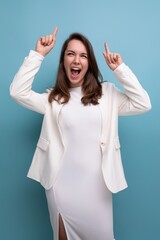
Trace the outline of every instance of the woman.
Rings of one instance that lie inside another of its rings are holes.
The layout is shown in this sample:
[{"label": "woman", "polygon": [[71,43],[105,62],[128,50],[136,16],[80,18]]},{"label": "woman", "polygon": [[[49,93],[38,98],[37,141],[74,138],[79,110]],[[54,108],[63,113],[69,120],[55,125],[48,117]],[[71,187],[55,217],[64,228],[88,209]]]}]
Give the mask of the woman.
[{"label": "woman", "polygon": [[114,73],[116,77],[125,89],[125,93],[123,93],[112,84],[107,82],[103,82],[97,64],[91,44],[84,36],[78,33],[72,34],[64,43],[62,48],[55,87],[42,94],[37,93],[32,90],[32,83],[36,74],[37,73],[44,58],[51,50],[54,46],[58,29],[56,27],[53,34],[39,38],[35,50],[30,52],[29,56],[25,58],[24,62],[15,77],[11,85],[10,94],[17,102],[30,109],[45,115],[44,116],[41,133],[28,175],[29,177],[38,181],[45,187],[51,222],[54,232],[54,240],[114,240],[113,227],[112,198],[112,193],[115,193],[127,187],[122,165],[120,151],[120,145],[118,135],[118,115],[129,115],[142,113],[150,110],[151,106],[149,98],[146,92],[142,87],[133,73],[123,62],[120,54],[110,52],[106,43],[103,54],[107,64]]}]

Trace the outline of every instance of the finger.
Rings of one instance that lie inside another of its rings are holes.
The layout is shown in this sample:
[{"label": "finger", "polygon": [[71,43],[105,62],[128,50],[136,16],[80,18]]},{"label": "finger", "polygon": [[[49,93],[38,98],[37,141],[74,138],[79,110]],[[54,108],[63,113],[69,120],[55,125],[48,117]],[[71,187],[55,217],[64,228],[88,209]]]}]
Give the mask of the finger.
[{"label": "finger", "polygon": [[111,53],[109,54],[111,63],[115,63],[114,56],[114,55],[115,54]]},{"label": "finger", "polygon": [[118,61],[119,56],[117,55],[119,54],[116,53],[112,54],[112,63],[116,64]]},{"label": "finger", "polygon": [[44,37],[41,37],[41,43],[44,47],[46,44],[46,36],[42,36]]},{"label": "finger", "polygon": [[110,65],[112,63],[111,54],[111,53],[108,46],[107,41],[105,44],[106,55],[106,59]]},{"label": "finger", "polygon": [[107,52],[103,52],[103,55],[107,63],[107,64],[111,64],[112,63],[110,59],[110,56],[105,53]]},{"label": "finger", "polygon": [[121,59],[122,60],[121,56],[118,52],[117,54],[117,60]]},{"label": "finger", "polygon": [[49,36],[48,46],[52,44],[53,40],[53,38],[52,34],[50,35]]},{"label": "finger", "polygon": [[53,38],[55,38],[58,31],[58,27],[56,26],[52,34]]},{"label": "finger", "polygon": [[45,36],[41,37],[41,44],[44,45],[45,45]]},{"label": "finger", "polygon": [[103,45],[105,46],[106,54],[109,55],[110,53],[110,52],[107,42]]},{"label": "finger", "polygon": [[121,57],[119,53],[115,53],[114,55],[114,59],[117,63],[119,60],[120,58],[121,60]]},{"label": "finger", "polygon": [[117,61],[118,57],[116,53],[114,53],[113,56],[114,61]]},{"label": "finger", "polygon": [[49,36],[48,34],[45,38],[45,45],[46,47],[49,43]]}]

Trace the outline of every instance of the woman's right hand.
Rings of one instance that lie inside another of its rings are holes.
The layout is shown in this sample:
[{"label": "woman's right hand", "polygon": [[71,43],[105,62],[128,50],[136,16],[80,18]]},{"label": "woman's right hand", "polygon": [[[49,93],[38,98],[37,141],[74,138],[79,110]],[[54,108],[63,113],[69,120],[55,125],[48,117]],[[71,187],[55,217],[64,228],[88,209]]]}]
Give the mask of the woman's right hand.
[{"label": "woman's right hand", "polygon": [[53,48],[56,41],[56,35],[58,31],[58,30],[57,26],[54,30],[54,32],[52,34],[41,37],[38,39],[35,50],[37,52],[45,57],[52,49]]}]

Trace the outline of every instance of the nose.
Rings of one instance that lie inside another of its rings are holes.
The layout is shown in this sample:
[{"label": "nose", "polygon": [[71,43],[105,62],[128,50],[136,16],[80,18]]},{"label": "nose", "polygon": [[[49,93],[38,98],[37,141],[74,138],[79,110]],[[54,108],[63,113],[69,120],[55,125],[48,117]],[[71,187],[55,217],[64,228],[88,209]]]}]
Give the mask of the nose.
[{"label": "nose", "polygon": [[74,64],[79,64],[80,63],[80,59],[78,55],[75,55],[74,60]]}]

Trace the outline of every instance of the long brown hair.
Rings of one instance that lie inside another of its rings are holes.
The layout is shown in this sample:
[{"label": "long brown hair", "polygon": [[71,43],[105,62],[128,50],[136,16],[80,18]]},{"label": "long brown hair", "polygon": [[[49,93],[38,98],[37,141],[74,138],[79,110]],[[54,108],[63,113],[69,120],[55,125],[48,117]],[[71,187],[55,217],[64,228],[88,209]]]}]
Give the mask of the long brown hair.
[{"label": "long brown hair", "polygon": [[94,105],[98,104],[98,99],[101,98],[102,94],[102,87],[100,82],[103,82],[103,79],[98,67],[94,53],[92,45],[86,37],[79,33],[74,33],[69,36],[69,37],[63,44],[60,56],[59,65],[57,73],[57,77],[55,85],[53,89],[50,93],[49,95],[49,99],[48,99],[50,103],[54,100],[58,101],[60,103],[66,103],[68,102],[70,98],[70,94],[69,90],[70,86],[70,83],[67,77],[64,67],[64,57],[65,51],[67,48],[69,42],[74,39],[79,40],[83,43],[87,50],[89,67],[88,68],[84,81],[82,85],[83,96],[81,100],[84,105],[92,104]]}]

